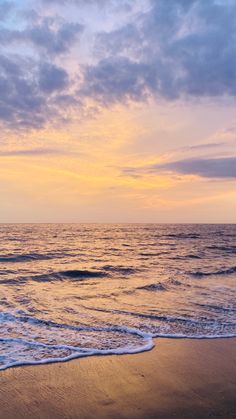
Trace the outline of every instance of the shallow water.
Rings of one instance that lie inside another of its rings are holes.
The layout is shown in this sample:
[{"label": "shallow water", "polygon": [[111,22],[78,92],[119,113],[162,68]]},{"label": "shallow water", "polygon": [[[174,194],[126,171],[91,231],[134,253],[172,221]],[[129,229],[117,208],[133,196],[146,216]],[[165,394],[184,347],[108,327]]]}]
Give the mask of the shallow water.
[{"label": "shallow water", "polygon": [[88,355],[110,353],[134,353],[149,349],[153,346],[153,337],[161,336],[178,337],[209,338],[236,336],[236,235],[236,225],[168,225],[146,224],[80,225],[76,224],[40,225],[27,224],[23,225],[0,225],[0,370],[10,366],[58,361]]}]

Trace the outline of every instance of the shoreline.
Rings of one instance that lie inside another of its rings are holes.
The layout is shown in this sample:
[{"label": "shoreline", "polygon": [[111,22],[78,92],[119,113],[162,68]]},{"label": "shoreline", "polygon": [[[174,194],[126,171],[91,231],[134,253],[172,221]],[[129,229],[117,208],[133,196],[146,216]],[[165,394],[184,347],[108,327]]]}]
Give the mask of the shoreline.
[{"label": "shoreline", "polygon": [[186,341],[193,340],[221,340],[236,339],[236,335],[226,336],[214,336],[208,337],[202,336],[198,337],[192,336],[188,337],[175,335],[177,336],[160,336],[151,338],[151,342],[143,349],[128,350],[123,352],[118,350],[116,350],[109,352],[104,350],[104,353],[92,353],[81,355],[75,356],[77,355],[72,355],[65,358],[48,359],[44,361],[20,362],[10,365],[0,369],[0,373],[13,368],[34,367],[53,364],[57,364],[70,362],[85,358],[90,357],[116,356],[135,355],[145,353],[153,350],[156,346],[156,341],[165,340],[188,340]]},{"label": "shoreline", "polygon": [[154,340],[155,346],[152,350],[132,355],[117,355],[89,356],[65,362],[36,365],[28,365],[9,368],[0,372],[0,419],[23,418],[96,418],[171,418],[202,418],[213,417],[232,418],[236,416],[236,338],[230,338],[200,339],[176,338],[158,338]]}]

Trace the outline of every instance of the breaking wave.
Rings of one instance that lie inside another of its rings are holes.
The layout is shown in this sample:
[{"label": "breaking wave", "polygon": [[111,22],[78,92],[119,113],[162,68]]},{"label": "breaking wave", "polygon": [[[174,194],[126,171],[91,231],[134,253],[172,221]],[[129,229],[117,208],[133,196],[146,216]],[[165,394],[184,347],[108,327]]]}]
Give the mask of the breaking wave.
[{"label": "breaking wave", "polygon": [[73,225],[0,225],[1,254],[0,259],[0,370],[13,366],[63,361],[84,356],[114,354],[135,353],[151,349],[155,337],[188,338],[216,338],[236,336],[235,276],[236,226],[192,225]]}]

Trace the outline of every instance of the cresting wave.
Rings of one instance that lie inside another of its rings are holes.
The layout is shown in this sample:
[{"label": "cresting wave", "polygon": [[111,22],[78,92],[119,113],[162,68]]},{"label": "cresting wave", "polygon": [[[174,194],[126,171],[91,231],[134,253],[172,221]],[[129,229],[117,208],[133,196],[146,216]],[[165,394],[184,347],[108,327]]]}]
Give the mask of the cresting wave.
[{"label": "cresting wave", "polygon": [[41,254],[34,253],[31,253],[27,254],[22,254],[18,255],[14,254],[10,254],[2,256],[0,256],[0,262],[1,262],[8,263],[6,262],[13,263],[18,263],[30,261],[43,260],[49,260],[55,257],[56,256],[50,255],[52,256]]},{"label": "cresting wave", "polygon": [[[137,330],[126,327],[106,327],[102,328],[80,327],[72,327],[69,325],[62,325],[51,322],[51,326],[60,329],[67,329],[79,332],[95,332],[116,334],[135,337],[135,346],[133,342],[128,343],[129,339],[127,338],[127,343],[122,347],[116,347],[107,349],[88,347],[83,347],[66,344],[51,344],[20,338],[0,338],[0,342],[6,347],[8,347],[8,358],[5,363],[5,357],[0,355],[0,371],[14,366],[43,364],[47,363],[68,361],[69,360],[86,356],[98,355],[125,354],[133,354],[150,350],[154,345],[151,334],[142,332]],[[36,323],[43,324],[46,323],[38,319],[34,322]],[[17,357],[21,359],[15,359],[16,349],[17,351]],[[23,321],[30,321],[30,319],[23,318]],[[48,327],[50,322],[49,321],[47,325]]]},{"label": "cresting wave", "polygon": [[[112,277],[113,273],[119,274],[123,276],[131,275],[138,271],[137,269],[130,267],[118,266],[114,266],[105,265],[99,270],[91,269],[93,270],[83,269],[72,269],[61,271],[55,271],[39,275],[22,276],[18,279],[12,278],[7,279],[5,278],[0,278],[0,284],[15,284],[19,283],[22,284],[30,281],[43,282],[62,281],[71,280],[78,281],[82,281],[90,279]],[[40,259],[44,261],[44,258]],[[10,273],[10,271],[7,272]]]},{"label": "cresting wave", "polygon": [[216,338],[236,336],[235,257],[236,242],[235,238],[236,226],[213,226],[180,225],[165,226],[151,225],[23,225],[0,226],[0,239],[2,246],[2,253],[0,257],[0,370],[13,366],[64,361],[83,356],[134,353],[150,350],[154,345],[154,337],[184,338]]},{"label": "cresting wave", "polygon": [[[66,280],[84,280],[96,278],[102,278],[111,277],[111,274],[115,272],[121,275],[131,275],[141,271],[140,269],[136,269],[131,267],[119,266],[114,266],[105,265],[98,271],[94,270],[78,269],[55,272],[47,273],[49,274],[31,276],[23,278],[20,278],[20,280],[9,279],[9,280],[0,279],[0,283],[23,283],[27,281],[48,282],[59,280],[61,281]],[[236,273],[236,267],[235,266],[225,269],[207,272],[201,271],[189,272],[190,275],[196,277],[230,275]],[[137,289],[150,290],[159,290],[163,291],[166,290],[169,284],[181,285],[180,281],[172,279],[162,283],[159,282],[137,287]],[[179,257],[179,259],[187,258],[199,259],[200,257],[193,255],[184,255],[186,256]],[[146,254],[151,256],[154,254]]]},{"label": "cresting wave", "polygon": [[[79,327],[63,324],[58,324],[52,321],[45,321],[40,319],[23,316],[16,316],[6,313],[0,316],[0,321],[10,322],[12,321],[26,323],[37,326],[59,330],[67,330],[79,333],[106,333],[111,335],[111,340],[114,344],[114,337],[117,333],[119,340],[121,335],[125,336],[125,343],[121,346],[106,348],[87,347],[85,346],[68,344],[46,343],[28,338],[16,337],[0,337],[1,350],[0,351],[0,370],[4,370],[10,367],[28,365],[35,365],[68,361],[74,359],[92,355],[133,354],[150,350],[154,347],[154,343],[153,339],[158,337],[181,338],[195,338],[199,339],[210,338],[212,339],[222,337],[226,338],[231,337],[235,337],[236,333],[227,333],[218,335],[216,334],[203,335],[176,333],[151,333],[128,327],[123,326],[97,327]],[[166,318],[162,316],[158,320],[174,322],[176,319]],[[7,356],[2,355],[3,350],[7,351]],[[185,318],[177,320],[185,322]]]},{"label": "cresting wave", "polygon": [[236,273],[236,266],[232,266],[234,267],[225,268],[227,269],[222,269],[214,271],[206,272],[208,271],[199,271],[193,272],[190,274],[197,277],[212,276],[229,275]]}]

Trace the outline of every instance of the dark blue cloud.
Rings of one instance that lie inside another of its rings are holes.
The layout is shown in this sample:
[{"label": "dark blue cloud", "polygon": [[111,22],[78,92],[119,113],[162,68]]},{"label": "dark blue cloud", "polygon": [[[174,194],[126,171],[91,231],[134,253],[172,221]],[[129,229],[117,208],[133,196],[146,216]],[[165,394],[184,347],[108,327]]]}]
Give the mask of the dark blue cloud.
[{"label": "dark blue cloud", "polygon": [[82,95],[91,96],[94,98],[107,104],[111,102],[123,101],[125,99],[139,100],[144,99],[145,95],[146,77],[147,79],[149,68],[144,64],[136,63],[125,57],[121,58],[113,58],[101,60],[97,66],[88,66],[84,78],[83,86],[80,92]]},{"label": "dark blue cloud", "polygon": [[[153,0],[148,11],[138,15],[135,19],[117,30],[106,33],[98,34],[96,49],[102,51],[106,58],[106,72],[104,68],[104,57],[92,69],[90,65],[85,72],[85,82],[88,94],[97,96],[98,85],[101,93],[99,98],[105,102],[134,96],[129,92],[133,90],[134,78],[142,83],[138,82],[140,98],[145,97],[147,93],[155,97],[163,97],[170,100],[185,96],[196,97],[213,97],[227,95],[236,97],[236,2],[231,0],[220,1],[214,0],[209,1],[201,0]],[[114,62],[116,67],[114,72],[109,75],[109,90],[106,85],[106,78],[101,77],[101,69],[105,73],[114,66]],[[119,79],[119,74],[125,74],[126,89],[122,75]]]},{"label": "dark blue cloud", "polygon": [[28,124],[36,127],[42,123],[43,115],[43,109],[45,105],[45,101],[42,95],[38,89],[38,85],[35,77],[37,70],[34,65],[27,60],[21,57],[12,57],[0,56],[0,89],[1,93],[0,98],[0,119],[4,120],[6,124],[10,125],[12,124],[28,126]]},{"label": "dark blue cloud", "polygon": [[[172,162],[159,166],[159,169],[164,170],[168,170],[179,173],[184,174],[192,174],[210,178],[236,178],[236,157],[220,157],[222,158],[194,159],[189,159]],[[151,170],[158,169],[158,165],[152,167]]]},{"label": "dark blue cloud", "polygon": [[67,52],[75,41],[77,39],[78,35],[82,33],[83,29],[83,25],[76,23],[68,23],[66,22],[55,26],[54,20],[47,18],[27,29],[22,32],[21,36],[24,41],[29,41],[37,47],[41,48],[48,53],[54,55],[61,54]]},{"label": "dark blue cloud", "polygon": [[45,62],[39,66],[39,76],[38,81],[40,90],[47,93],[51,93],[55,91],[62,90],[64,90],[69,84],[69,78],[67,73],[63,68],[59,68],[59,67],[53,64],[47,63],[49,62]]},{"label": "dark blue cloud", "polygon": [[0,28],[0,44],[5,45],[9,45],[9,43],[26,43],[33,45],[38,52],[42,51],[52,56],[62,54],[68,52],[73,44],[76,40],[79,34],[83,32],[84,26],[78,23],[72,23],[57,21],[57,19],[47,18],[41,18],[36,15],[36,22],[34,17],[33,22],[25,28],[20,30],[5,28]]},{"label": "dark blue cloud", "polygon": [[[65,57],[85,28],[81,23],[70,23],[56,13],[56,7],[63,3],[56,0],[41,1],[41,9],[50,3],[54,3],[54,7],[47,11],[47,17],[43,17],[35,10],[20,14],[22,20],[18,29],[12,27],[12,21],[0,25],[0,43],[3,48],[0,58],[0,119],[8,125],[41,127],[45,122],[62,111],[66,103],[71,107],[83,106],[83,101],[88,97],[104,105],[108,105],[119,102],[124,103],[130,101],[144,101],[151,97],[157,99],[162,98],[171,101],[186,97],[194,98],[236,96],[236,0],[148,0],[145,11],[133,14],[129,12],[135,2],[128,0],[103,0],[102,4],[112,11],[116,29],[97,34],[92,57],[88,57],[89,64],[78,65],[79,79],[68,73]],[[98,0],[64,0],[63,5],[72,2],[80,7],[83,3],[88,9],[92,4],[101,5]],[[126,16],[115,17],[114,8],[127,12]],[[6,5],[6,10],[10,11],[11,2],[0,2],[0,12],[2,5]],[[85,45],[84,51],[91,51],[92,44]],[[86,42],[90,42],[95,37],[85,36]],[[18,47],[20,56],[13,55]],[[55,13],[51,13],[55,6]]]},{"label": "dark blue cloud", "polygon": [[[8,56],[0,55],[0,118],[7,126],[15,128],[20,127],[39,128],[52,118],[56,118],[63,110],[61,103],[61,96],[63,96],[64,89],[69,85],[69,77],[65,70],[53,64],[46,62],[39,63],[29,58],[14,55]],[[69,103],[70,96],[67,92],[67,103]]]},{"label": "dark blue cloud", "polygon": [[189,175],[197,175],[202,177],[213,178],[236,179],[236,157],[222,157],[218,158],[206,158],[186,159],[170,162],[163,164],[150,165],[145,167],[139,168],[124,168],[122,172],[125,176],[138,177],[142,176],[145,174],[159,174],[164,172],[169,173],[175,173]]},{"label": "dark blue cloud", "polygon": [[[66,69],[56,63],[58,56],[69,52],[72,46],[85,27],[79,23],[70,23],[57,15],[53,16],[43,17],[35,10],[27,11],[15,8],[11,19],[19,19],[19,28],[13,26],[10,18],[0,26],[0,44],[2,48],[0,54],[0,121],[5,125],[12,128],[40,128],[51,120],[63,119],[64,106],[71,107],[77,107],[81,104],[76,95],[70,94],[71,78]],[[0,3],[0,9],[6,6],[6,11],[10,9],[11,4],[7,2]],[[67,64],[65,57],[63,63]]]}]

